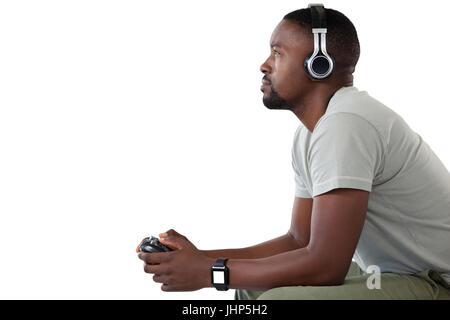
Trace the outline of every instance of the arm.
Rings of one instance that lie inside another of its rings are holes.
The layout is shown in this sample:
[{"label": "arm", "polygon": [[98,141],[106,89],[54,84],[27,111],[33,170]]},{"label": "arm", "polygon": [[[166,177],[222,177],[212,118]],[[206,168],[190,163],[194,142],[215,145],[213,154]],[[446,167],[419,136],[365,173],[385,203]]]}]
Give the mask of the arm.
[{"label": "arm", "polygon": [[336,189],[314,198],[311,225],[311,235],[309,243],[306,247],[278,254],[270,257],[258,259],[230,259],[227,264],[230,271],[230,288],[242,288],[256,290],[266,290],[274,287],[298,285],[335,285],[342,284],[349,267],[364,224],[368,201],[369,192],[355,189]]},{"label": "arm", "polygon": [[[368,202],[369,192],[356,189],[341,188],[330,191],[314,198],[312,210],[309,242],[307,246],[261,258],[247,259],[232,258],[228,260],[229,276],[229,288],[234,288],[256,290],[266,290],[275,287],[301,285],[335,285],[342,284],[351,262],[364,223]],[[145,262],[144,271],[154,275],[153,280],[162,284],[161,289],[165,291],[190,291],[212,286],[210,276],[210,268],[214,262],[214,258],[206,256],[192,245],[186,238],[173,230],[167,232],[168,237],[160,240],[177,250],[170,252],[148,253],[139,252],[137,256]],[[294,215],[290,233],[301,239],[306,239],[305,233],[295,227],[298,217]]]},{"label": "arm", "polygon": [[230,259],[252,259],[263,258],[294,250],[308,246],[309,241],[312,206],[312,199],[301,198],[295,197],[292,213],[291,227],[286,234],[271,240],[249,247],[237,249],[209,250],[200,250],[205,255],[211,258],[226,257]]}]

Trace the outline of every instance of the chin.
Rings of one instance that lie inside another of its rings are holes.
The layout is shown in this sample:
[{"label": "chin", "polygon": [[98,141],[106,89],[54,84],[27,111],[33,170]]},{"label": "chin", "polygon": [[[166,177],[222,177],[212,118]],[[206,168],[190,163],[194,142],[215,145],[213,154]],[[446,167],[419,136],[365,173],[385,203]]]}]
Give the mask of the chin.
[{"label": "chin", "polygon": [[286,100],[283,99],[280,95],[275,92],[271,92],[271,94],[264,94],[263,99],[263,103],[268,109],[277,110],[287,109],[291,109],[288,104]]},{"label": "chin", "polygon": [[286,105],[285,104],[281,104],[275,101],[268,99],[264,99],[263,97],[263,102],[264,106],[268,108],[268,109],[275,110],[279,110],[286,109]]}]

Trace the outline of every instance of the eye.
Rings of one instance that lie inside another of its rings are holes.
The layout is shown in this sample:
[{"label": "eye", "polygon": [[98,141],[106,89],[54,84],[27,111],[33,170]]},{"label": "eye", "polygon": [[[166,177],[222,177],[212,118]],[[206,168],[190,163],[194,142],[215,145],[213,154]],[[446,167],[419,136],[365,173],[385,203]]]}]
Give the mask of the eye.
[{"label": "eye", "polygon": [[280,53],[276,50],[274,48],[273,52],[274,50],[274,54],[279,55]]}]

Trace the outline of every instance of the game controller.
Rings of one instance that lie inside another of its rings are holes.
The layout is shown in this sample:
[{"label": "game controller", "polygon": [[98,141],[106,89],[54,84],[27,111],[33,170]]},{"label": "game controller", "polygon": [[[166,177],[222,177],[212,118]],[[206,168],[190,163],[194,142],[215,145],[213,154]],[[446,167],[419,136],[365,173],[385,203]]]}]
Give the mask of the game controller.
[{"label": "game controller", "polygon": [[144,252],[167,252],[172,251],[174,250],[165,245],[160,242],[158,238],[151,236],[152,237],[148,237],[143,240],[140,246],[140,250]]}]

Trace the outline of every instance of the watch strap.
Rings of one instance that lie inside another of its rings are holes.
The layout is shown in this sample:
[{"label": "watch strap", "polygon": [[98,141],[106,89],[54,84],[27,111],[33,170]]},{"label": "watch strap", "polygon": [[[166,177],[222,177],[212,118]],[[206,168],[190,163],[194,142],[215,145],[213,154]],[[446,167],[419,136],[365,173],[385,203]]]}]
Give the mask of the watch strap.
[{"label": "watch strap", "polygon": [[224,267],[226,262],[229,259],[227,258],[218,258],[215,263],[214,266],[217,267]]}]

